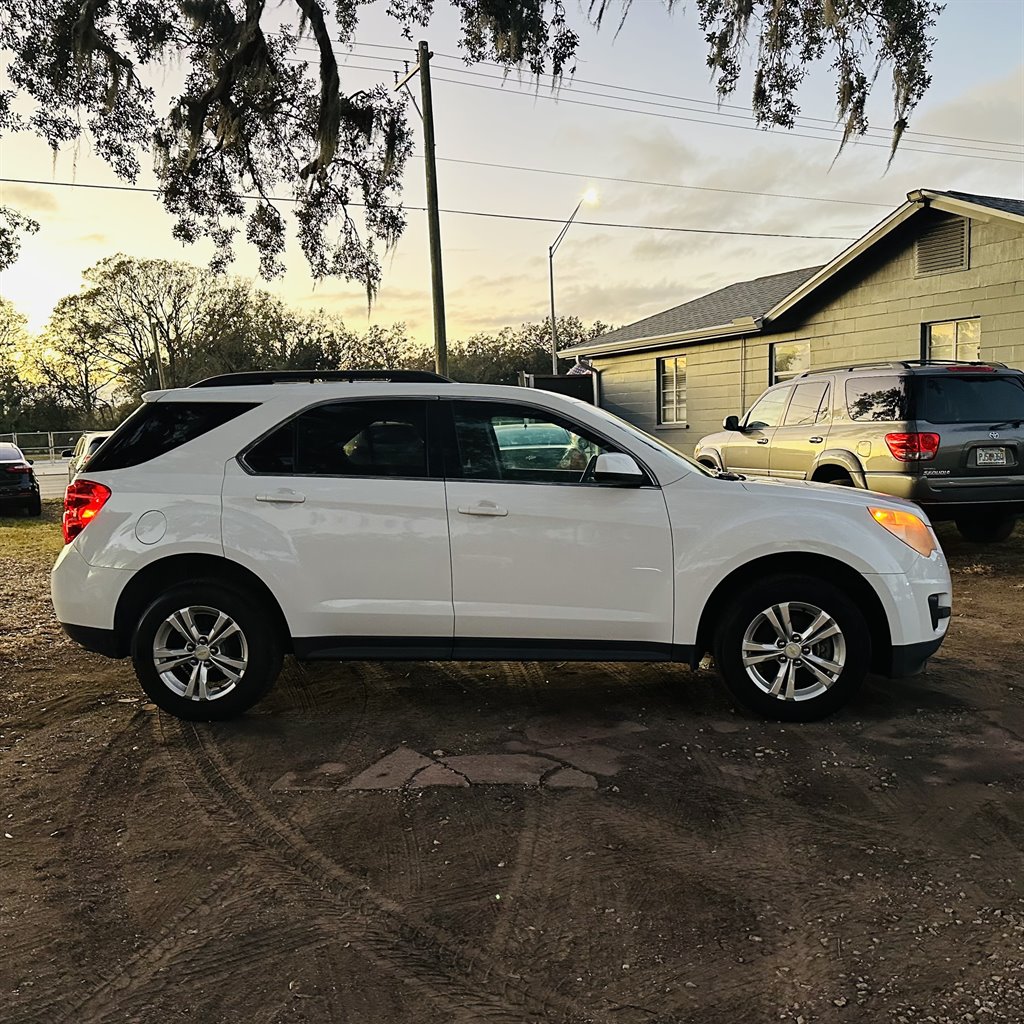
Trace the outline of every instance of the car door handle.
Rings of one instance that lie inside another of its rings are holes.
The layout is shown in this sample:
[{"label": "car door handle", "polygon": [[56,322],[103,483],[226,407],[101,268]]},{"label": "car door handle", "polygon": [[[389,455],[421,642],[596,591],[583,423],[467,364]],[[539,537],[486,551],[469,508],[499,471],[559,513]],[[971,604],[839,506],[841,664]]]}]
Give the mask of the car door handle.
[{"label": "car door handle", "polygon": [[769,443],[769,439],[767,438],[761,438],[756,441],[760,445],[764,445]]},{"label": "car door handle", "polygon": [[292,491],[285,491],[283,490],[266,494],[257,494],[255,497],[258,502],[293,504],[297,504],[302,503],[306,500],[305,495]]},{"label": "car door handle", "polygon": [[458,512],[464,515],[487,516],[495,516],[500,517],[508,515],[508,510],[490,502],[481,502],[473,506],[462,506],[458,507]]},{"label": "car door handle", "polygon": [[823,442],[823,437],[815,435],[808,439],[808,443],[817,444]]}]

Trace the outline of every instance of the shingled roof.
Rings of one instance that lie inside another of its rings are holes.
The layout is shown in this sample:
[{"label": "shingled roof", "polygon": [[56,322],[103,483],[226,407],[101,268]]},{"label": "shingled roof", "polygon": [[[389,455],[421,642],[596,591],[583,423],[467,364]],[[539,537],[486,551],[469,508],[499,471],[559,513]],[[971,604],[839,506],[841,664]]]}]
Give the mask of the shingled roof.
[{"label": "shingled roof", "polygon": [[731,324],[735,320],[750,317],[757,320],[769,309],[822,268],[815,266],[772,275],[733,284],[600,336],[599,341],[603,345],[643,338],[652,338]]},{"label": "shingled roof", "polygon": [[910,218],[928,207],[959,216],[973,216],[975,210],[986,210],[1018,224],[1024,221],[1024,200],[980,195],[963,192],[920,189],[908,194],[907,201],[827,264],[782,273],[733,284],[561,351],[563,357],[578,354],[598,355],[660,347],[681,342],[769,332],[781,316],[816,292],[824,284]]}]

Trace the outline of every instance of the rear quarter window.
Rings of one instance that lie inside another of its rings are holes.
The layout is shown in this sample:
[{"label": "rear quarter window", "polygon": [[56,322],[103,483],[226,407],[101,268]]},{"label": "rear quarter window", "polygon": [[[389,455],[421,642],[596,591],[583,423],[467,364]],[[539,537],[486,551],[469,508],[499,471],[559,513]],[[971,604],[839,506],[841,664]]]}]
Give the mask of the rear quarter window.
[{"label": "rear quarter window", "polygon": [[90,473],[126,468],[143,464],[205,434],[255,407],[255,403],[224,402],[166,401],[145,404],[135,411],[102,445],[88,465]]},{"label": "rear quarter window", "polygon": [[891,422],[908,419],[908,405],[905,379],[899,376],[878,375],[859,379],[848,379],[845,384],[847,407],[851,419],[872,421]]},{"label": "rear quarter window", "polygon": [[916,418],[933,424],[950,423],[991,423],[1024,420],[1024,378],[979,374],[974,375],[922,376],[915,382]]}]

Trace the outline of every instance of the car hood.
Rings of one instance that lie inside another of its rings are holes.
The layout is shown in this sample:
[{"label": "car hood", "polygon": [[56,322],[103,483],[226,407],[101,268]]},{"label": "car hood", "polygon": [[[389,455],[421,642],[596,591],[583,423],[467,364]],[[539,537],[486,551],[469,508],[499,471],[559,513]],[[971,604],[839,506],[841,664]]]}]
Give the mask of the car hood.
[{"label": "car hood", "polygon": [[754,478],[748,477],[740,483],[745,489],[763,498],[774,491],[781,497],[793,498],[802,496],[810,500],[823,500],[843,505],[865,507],[869,504],[882,507],[904,508],[924,517],[921,508],[913,502],[889,495],[847,486],[826,483],[768,478]]}]

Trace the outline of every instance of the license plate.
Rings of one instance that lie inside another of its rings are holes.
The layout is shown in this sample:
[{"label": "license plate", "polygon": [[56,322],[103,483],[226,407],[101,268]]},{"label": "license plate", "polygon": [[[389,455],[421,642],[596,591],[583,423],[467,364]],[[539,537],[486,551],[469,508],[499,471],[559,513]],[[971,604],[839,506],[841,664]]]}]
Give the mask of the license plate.
[{"label": "license plate", "polygon": [[977,465],[996,465],[1005,466],[1007,463],[1005,448],[999,447],[983,447],[977,449]]}]

